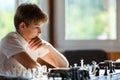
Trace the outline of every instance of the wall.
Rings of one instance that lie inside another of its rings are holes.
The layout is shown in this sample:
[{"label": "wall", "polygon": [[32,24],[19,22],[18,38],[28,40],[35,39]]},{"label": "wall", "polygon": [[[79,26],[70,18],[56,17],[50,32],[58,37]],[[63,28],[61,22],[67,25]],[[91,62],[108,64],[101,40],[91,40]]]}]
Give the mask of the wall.
[{"label": "wall", "polygon": [[111,60],[116,61],[114,60],[120,59],[120,52],[107,52],[108,59]]}]

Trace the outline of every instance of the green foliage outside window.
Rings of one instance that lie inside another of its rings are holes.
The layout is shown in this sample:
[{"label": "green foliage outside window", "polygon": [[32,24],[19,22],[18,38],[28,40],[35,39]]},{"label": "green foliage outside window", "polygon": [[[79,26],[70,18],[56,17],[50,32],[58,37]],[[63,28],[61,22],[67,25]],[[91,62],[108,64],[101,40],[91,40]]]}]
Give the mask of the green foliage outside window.
[{"label": "green foliage outside window", "polygon": [[[112,40],[116,39],[116,24],[115,26],[116,22],[116,17],[115,4],[113,3],[108,5],[111,5],[108,7],[104,6],[108,4],[103,4],[104,2],[104,0],[93,0],[95,1],[89,0],[66,0],[66,5],[65,3],[66,7],[65,12],[66,12],[65,14],[66,18],[65,16],[66,21],[65,24],[66,28],[65,33],[66,34],[65,37],[66,40],[88,40],[105,39],[112,39]],[[115,2],[114,0],[113,2]]]},{"label": "green foliage outside window", "polygon": [[0,10],[0,40],[2,38],[8,33],[14,30],[13,20],[13,16],[14,12],[13,14],[14,11],[10,11]]}]

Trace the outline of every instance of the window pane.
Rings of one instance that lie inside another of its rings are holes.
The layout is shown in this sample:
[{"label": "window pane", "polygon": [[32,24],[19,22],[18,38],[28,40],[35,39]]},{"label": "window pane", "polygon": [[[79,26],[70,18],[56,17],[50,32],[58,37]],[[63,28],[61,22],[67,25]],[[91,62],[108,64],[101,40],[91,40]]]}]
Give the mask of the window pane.
[{"label": "window pane", "polygon": [[14,30],[13,20],[14,12],[15,4],[15,0],[8,0],[10,1],[6,0],[0,0],[0,39],[3,37],[9,32]]},{"label": "window pane", "polygon": [[33,3],[38,4],[39,2],[39,0],[20,0],[21,3]]},{"label": "window pane", "polygon": [[65,39],[68,40],[115,40],[117,35],[116,28],[116,0],[93,0],[95,1],[91,0],[65,0]]}]

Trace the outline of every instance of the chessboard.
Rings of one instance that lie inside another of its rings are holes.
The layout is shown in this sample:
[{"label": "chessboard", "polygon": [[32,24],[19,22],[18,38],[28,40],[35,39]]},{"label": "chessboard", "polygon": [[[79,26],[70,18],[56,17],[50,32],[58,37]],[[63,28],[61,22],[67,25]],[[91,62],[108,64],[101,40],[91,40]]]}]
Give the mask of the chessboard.
[{"label": "chessboard", "polygon": [[[116,72],[110,73],[109,74],[110,70],[107,70],[107,72],[103,69],[101,69],[99,75],[100,76],[96,76],[92,74],[90,74],[91,79],[89,80],[120,80],[120,70],[118,69],[114,71]],[[107,73],[106,75],[104,74]]]},{"label": "chessboard", "polygon": [[110,61],[109,65],[104,66],[104,68],[102,65],[102,70],[99,65],[100,64],[98,64],[94,61],[93,60],[92,65],[86,65],[85,66],[84,61],[83,58],[80,62],[80,66],[75,63],[74,66],[70,66],[69,68],[54,68],[50,70],[49,79],[50,80],[120,80],[120,69],[116,69],[112,61],[111,63]]},{"label": "chessboard", "polygon": [[[55,68],[57,69],[53,68],[55,69],[51,70],[51,75],[49,76],[49,80],[120,80],[120,70],[118,69],[114,71],[116,72],[110,73],[110,70],[107,70],[107,71],[103,69],[100,69],[99,74],[100,75],[95,76],[97,75],[91,72],[90,71],[89,75],[84,73],[87,73],[83,70],[78,70],[83,73],[79,73],[79,75],[77,74],[77,70],[76,69],[78,68],[70,68],[72,69],[68,68],[64,69],[66,68]],[[70,72],[71,71],[73,72]],[[80,75],[82,76],[79,76]]]},{"label": "chessboard", "polygon": [[14,74],[8,74],[8,72],[5,73],[7,74],[0,74],[0,80],[120,80],[120,69],[119,69],[115,67],[120,67],[118,62],[117,61],[117,65],[116,63],[112,61],[108,61],[97,63],[94,61],[90,62],[93,64],[84,64],[84,60],[82,58],[80,61],[80,64],[74,63],[76,64],[71,65],[67,68],[52,68],[46,69],[48,68],[44,65],[45,66],[39,66],[36,68],[31,70],[31,69],[26,70],[21,74],[23,77],[18,76],[15,72],[16,72],[15,68],[13,68],[13,70]]}]

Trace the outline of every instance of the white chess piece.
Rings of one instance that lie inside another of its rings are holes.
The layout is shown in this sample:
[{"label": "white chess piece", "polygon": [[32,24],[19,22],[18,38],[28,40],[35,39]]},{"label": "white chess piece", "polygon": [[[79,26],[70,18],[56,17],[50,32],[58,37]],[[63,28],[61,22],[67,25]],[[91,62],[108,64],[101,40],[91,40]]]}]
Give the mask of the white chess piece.
[{"label": "white chess piece", "polygon": [[77,67],[77,63],[74,63],[74,67]]},{"label": "white chess piece", "polygon": [[48,66],[44,65],[40,68],[43,68],[41,69],[42,71],[42,75],[43,77],[47,77],[47,67]]},{"label": "white chess piece", "polygon": [[27,69],[26,73],[26,77],[30,79],[32,78],[32,73],[30,68],[28,69]]},{"label": "white chess piece", "polygon": [[79,68],[83,69],[84,68],[83,64],[84,66],[84,60],[82,58],[80,61],[81,65],[81,67]]},{"label": "white chess piece", "polygon": [[5,72],[6,77],[7,76],[11,76],[11,72],[9,70]]},{"label": "white chess piece", "polygon": [[44,65],[42,67],[43,72],[47,72],[47,67],[48,66]]},{"label": "white chess piece", "polygon": [[12,69],[12,76],[16,77],[17,73],[16,74],[17,70],[16,72],[16,66],[13,66]]},{"label": "white chess piece", "polygon": [[18,76],[22,76],[22,73],[23,71],[21,67],[18,67],[19,72],[18,70],[17,75]]},{"label": "white chess piece", "polygon": [[36,80],[37,77],[36,72],[36,68],[32,68],[32,79],[35,80]]},{"label": "white chess piece", "polygon": [[97,73],[96,72],[97,63],[94,61],[92,61],[93,66],[92,71],[93,74]]},{"label": "white chess piece", "polygon": [[22,77],[25,78],[26,78],[27,70],[24,70],[22,73]]}]

